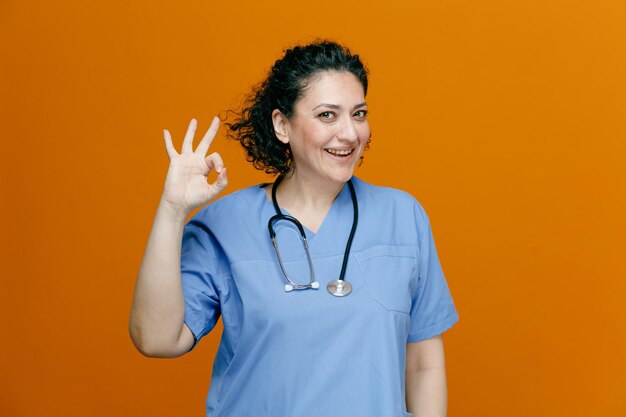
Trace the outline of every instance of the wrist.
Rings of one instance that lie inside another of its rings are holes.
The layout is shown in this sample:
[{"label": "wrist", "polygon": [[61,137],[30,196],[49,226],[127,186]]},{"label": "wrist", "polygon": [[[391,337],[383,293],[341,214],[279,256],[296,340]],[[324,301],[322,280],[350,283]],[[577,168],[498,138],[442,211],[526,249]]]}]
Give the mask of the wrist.
[{"label": "wrist", "polygon": [[184,223],[191,212],[188,208],[181,206],[171,202],[162,194],[159,205],[159,211],[161,211],[168,217],[172,218],[175,222],[180,223]]}]

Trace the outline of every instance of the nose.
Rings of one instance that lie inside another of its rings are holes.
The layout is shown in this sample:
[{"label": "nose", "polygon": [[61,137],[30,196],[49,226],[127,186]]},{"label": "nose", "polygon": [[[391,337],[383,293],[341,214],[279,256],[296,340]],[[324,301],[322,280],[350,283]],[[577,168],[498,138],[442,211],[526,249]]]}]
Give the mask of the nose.
[{"label": "nose", "polygon": [[358,140],[358,131],[354,120],[350,117],[344,117],[338,133],[338,139],[351,142]]}]

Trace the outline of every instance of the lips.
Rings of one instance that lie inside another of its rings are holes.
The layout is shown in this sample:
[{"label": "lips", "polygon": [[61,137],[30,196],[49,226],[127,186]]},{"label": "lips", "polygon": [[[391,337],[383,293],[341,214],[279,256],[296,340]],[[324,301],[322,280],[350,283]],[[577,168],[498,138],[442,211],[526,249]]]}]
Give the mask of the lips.
[{"label": "lips", "polygon": [[349,149],[339,149],[327,148],[324,150],[332,155],[340,157],[345,157],[351,154],[354,150],[353,148]]}]

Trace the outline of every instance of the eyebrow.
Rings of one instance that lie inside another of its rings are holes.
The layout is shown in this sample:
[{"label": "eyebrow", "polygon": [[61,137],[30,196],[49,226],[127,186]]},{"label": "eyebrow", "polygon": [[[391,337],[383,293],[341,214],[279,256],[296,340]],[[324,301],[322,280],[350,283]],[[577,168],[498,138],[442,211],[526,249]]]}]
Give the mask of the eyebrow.
[{"label": "eyebrow", "polygon": [[[320,107],[325,107],[333,109],[342,109],[342,106],[340,105],[326,103],[322,103],[311,110],[315,110]],[[366,106],[366,105],[365,101],[354,106],[352,110],[356,110],[357,109]]]}]

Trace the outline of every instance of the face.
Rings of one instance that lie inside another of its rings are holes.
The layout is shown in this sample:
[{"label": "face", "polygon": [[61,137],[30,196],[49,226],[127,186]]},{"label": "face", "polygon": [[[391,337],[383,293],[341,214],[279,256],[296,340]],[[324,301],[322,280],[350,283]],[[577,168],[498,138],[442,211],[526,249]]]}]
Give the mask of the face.
[{"label": "face", "polygon": [[292,116],[288,119],[276,109],[273,114],[274,127],[279,140],[290,145],[296,173],[299,177],[305,177],[316,182],[347,182],[351,177],[370,136],[370,130],[366,115],[367,111],[363,88],[359,80],[352,73],[332,71],[316,75],[308,85],[302,97],[296,101]]}]

